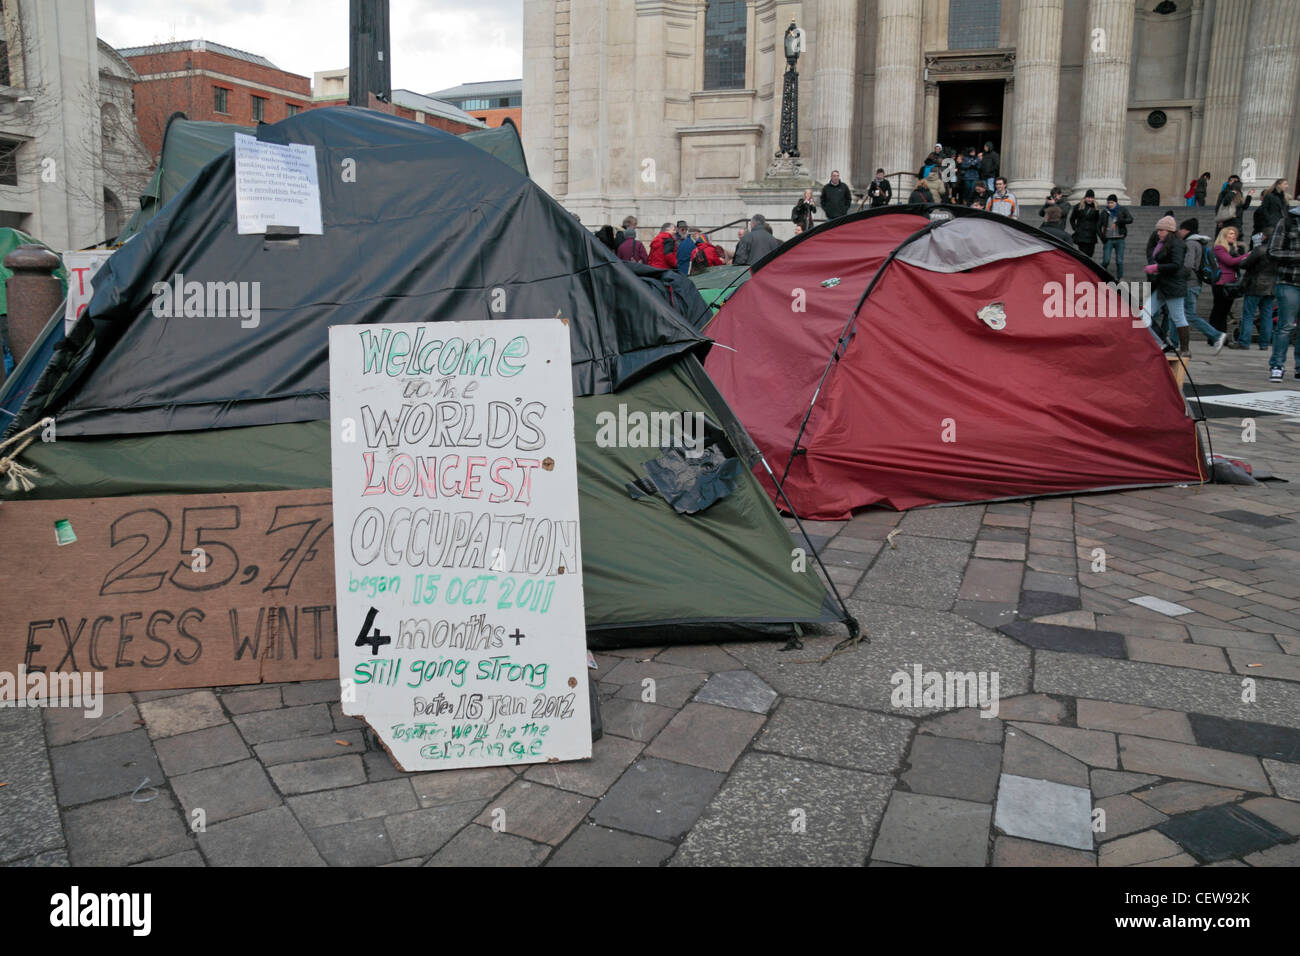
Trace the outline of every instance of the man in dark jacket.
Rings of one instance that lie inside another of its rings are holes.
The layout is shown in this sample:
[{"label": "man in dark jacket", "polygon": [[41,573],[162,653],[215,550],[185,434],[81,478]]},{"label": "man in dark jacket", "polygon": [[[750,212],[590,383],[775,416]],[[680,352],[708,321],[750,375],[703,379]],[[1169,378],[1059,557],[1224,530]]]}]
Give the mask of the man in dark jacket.
[{"label": "man in dark jacket", "polygon": [[820,194],[820,204],[828,221],[843,216],[848,212],[852,202],[852,194],[849,185],[840,181],[839,170],[833,170],[829,182],[822,187]]},{"label": "man in dark jacket", "polygon": [[1040,218],[1045,218],[1046,213],[1050,207],[1055,206],[1060,208],[1063,221],[1068,221],[1072,208],[1071,204],[1064,197],[1064,192],[1061,187],[1057,186],[1051,190],[1049,195],[1040,208],[1039,213]]},{"label": "man in dark jacket", "polygon": [[990,191],[994,190],[995,180],[1000,173],[1000,154],[994,150],[992,142],[988,141],[984,145],[984,149],[980,167],[980,175],[985,182],[986,188]]},{"label": "man in dark jacket", "polygon": [[1063,217],[1061,209],[1055,205],[1048,205],[1045,212],[1042,230],[1068,245],[1073,245],[1071,238],[1062,226]]},{"label": "man in dark jacket", "polygon": [[1165,215],[1155,225],[1155,241],[1148,254],[1148,264],[1144,270],[1152,285],[1152,291],[1141,313],[1142,322],[1160,342],[1160,336],[1153,326],[1152,318],[1159,314],[1161,307],[1166,308],[1177,330],[1179,350],[1185,354],[1189,351],[1190,337],[1184,307],[1187,285],[1185,270],[1186,245],[1177,233],[1177,224],[1171,215]]},{"label": "man in dark jacket", "polygon": [[1080,251],[1092,257],[1102,226],[1101,213],[1096,204],[1094,190],[1088,189],[1085,193],[1083,201],[1072,211],[1069,220],[1074,233],[1073,238]]},{"label": "man in dark jacket", "polygon": [[1265,228],[1272,227],[1285,215],[1287,206],[1286,199],[1286,190],[1289,184],[1286,180],[1278,180],[1260,197],[1260,203],[1253,216],[1253,233],[1261,233]]},{"label": "man in dark jacket", "polygon": [[1259,339],[1259,350],[1269,349],[1272,342],[1272,318],[1276,301],[1274,293],[1277,276],[1277,262],[1268,254],[1268,246],[1274,230],[1274,226],[1266,226],[1262,233],[1262,243],[1250,252],[1246,260],[1237,267],[1239,275],[1243,275],[1243,310],[1237,345],[1244,349],[1249,347],[1257,314],[1260,322]]},{"label": "man in dark jacket", "polygon": [[1107,197],[1105,209],[1101,211],[1101,238],[1103,242],[1103,254],[1102,267],[1109,269],[1112,257],[1115,259],[1114,274],[1117,280],[1123,280],[1123,264],[1128,225],[1133,221],[1131,213],[1119,204],[1117,195],[1112,193]]},{"label": "man in dark jacket", "polygon": [[1206,202],[1211,173],[1205,171],[1199,179],[1197,183],[1195,195],[1195,201],[1197,206],[1204,206]]},{"label": "man in dark jacket", "polygon": [[683,275],[689,275],[691,265],[691,261],[696,245],[695,241],[691,238],[688,224],[684,219],[676,223],[677,230],[675,252],[676,263],[675,268]]},{"label": "man in dark jacket", "polygon": [[779,248],[781,244],[766,227],[765,217],[757,214],[751,220],[750,227],[738,242],[733,259],[735,265],[753,265],[773,250]]},{"label": "man in dark jacket", "polygon": [[980,161],[977,157],[974,147],[968,147],[965,154],[961,157],[959,165],[962,187],[961,202],[970,203],[974,195],[974,187],[980,175]]},{"label": "man in dark jacket", "polygon": [[[1278,321],[1273,338],[1273,348],[1270,357],[1270,382],[1281,382],[1291,337],[1300,314],[1300,205],[1294,205],[1277,225],[1267,247],[1275,263],[1276,277],[1274,292],[1278,308]],[[1300,379],[1300,355],[1296,355],[1296,376]]]},{"label": "man in dark jacket", "polygon": [[892,188],[890,182],[885,177],[885,172],[883,168],[878,168],[873,179],[866,190],[872,208],[888,205],[892,196]]}]

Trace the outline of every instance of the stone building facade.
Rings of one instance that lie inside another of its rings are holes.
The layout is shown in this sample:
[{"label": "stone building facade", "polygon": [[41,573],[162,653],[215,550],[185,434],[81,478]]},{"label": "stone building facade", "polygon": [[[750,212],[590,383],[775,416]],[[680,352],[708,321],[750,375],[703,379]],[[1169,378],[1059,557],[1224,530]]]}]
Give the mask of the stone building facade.
[{"label": "stone building facade", "polygon": [[96,36],[93,0],[68,0],[54,4],[37,0],[0,0],[0,161],[0,225],[21,229],[60,251],[78,249],[112,239],[136,207],[150,173],[150,159],[137,130],[131,92],[138,76],[126,61]]},{"label": "stone building facade", "polygon": [[[1300,20],[1296,0],[612,0],[524,0],[523,139],[532,176],[587,224],[615,223],[631,211],[644,223],[685,218],[709,227],[761,210],[787,235],[790,208],[804,185],[821,186],[834,168],[858,191],[882,166],[905,196],[924,157],[937,141],[960,148],[992,140],[1002,155],[1001,167],[1024,206],[1039,201],[1055,183],[1077,198],[1088,188],[1135,203],[1158,194],[1161,205],[1181,205],[1190,180],[1209,170],[1213,191],[1232,172],[1260,190],[1279,178],[1296,179],[1300,145]],[[774,163],[780,132],[784,32],[793,19],[805,33],[807,47],[799,62],[798,144],[806,176]]]}]

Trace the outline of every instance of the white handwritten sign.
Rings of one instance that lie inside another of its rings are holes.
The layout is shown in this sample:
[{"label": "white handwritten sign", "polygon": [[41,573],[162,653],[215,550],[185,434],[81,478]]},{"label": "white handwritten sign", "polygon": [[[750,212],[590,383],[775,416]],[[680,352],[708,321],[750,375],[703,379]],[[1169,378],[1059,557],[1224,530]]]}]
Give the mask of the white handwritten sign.
[{"label": "white handwritten sign", "polygon": [[235,150],[238,234],[260,234],[266,232],[268,226],[296,227],[301,234],[319,234],[323,233],[315,147],[303,144],[278,144],[263,142],[245,134],[236,134],[234,138]]},{"label": "white handwritten sign", "polygon": [[65,333],[70,332],[76,321],[89,303],[93,295],[92,278],[97,271],[112,254],[111,250],[66,252],[62,254],[62,260],[68,275],[68,285],[65,306]]},{"label": "white handwritten sign", "polygon": [[366,717],[402,768],[410,771],[579,759],[592,755],[568,329],[560,319],[331,327],[330,334],[333,505],[340,676],[344,714]]}]

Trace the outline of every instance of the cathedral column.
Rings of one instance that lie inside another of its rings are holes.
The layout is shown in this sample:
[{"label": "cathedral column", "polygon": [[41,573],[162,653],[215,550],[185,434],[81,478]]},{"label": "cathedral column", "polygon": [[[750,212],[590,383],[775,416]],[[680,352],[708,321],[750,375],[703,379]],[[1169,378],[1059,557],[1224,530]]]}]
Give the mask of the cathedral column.
[{"label": "cathedral column", "polygon": [[812,175],[819,181],[828,182],[832,170],[839,170],[842,181],[852,184],[851,163],[857,14],[855,0],[824,0],[818,5],[814,55],[816,65],[813,78],[815,95],[812,113],[812,149],[810,161]]},{"label": "cathedral column", "polygon": [[[1278,178],[1293,179],[1294,157],[1288,155],[1292,128],[1297,114],[1297,80],[1300,75],[1300,21],[1294,0],[1254,0],[1249,23],[1244,73],[1236,136],[1241,165],[1238,171],[1246,188],[1267,188]],[[1248,179],[1253,167],[1254,181]]]},{"label": "cathedral column", "polygon": [[1015,70],[1016,97],[1011,132],[1013,146],[1009,171],[1009,188],[1026,208],[1044,200],[1054,185],[1055,156],[1064,0],[1021,0],[1018,19]]},{"label": "cathedral column", "polygon": [[1207,202],[1212,205],[1216,202],[1220,184],[1232,173],[1240,173],[1240,159],[1236,149],[1236,134],[1249,8],[1247,3],[1218,2],[1215,8],[1201,132],[1200,160],[1201,172],[1210,171],[1212,175]]},{"label": "cathedral column", "polygon": [[1088,38],[1081,97],[1081,124],[1077,172],[1073,199],[1081,199],[1086,189],[1092,188],[1100,199],[1114,192],[1122,204],[1130,201],[1124,185],[1126,120],[1134,27],[1134,0],[1090,0],[1085,27]]},{"label": "cathedral column", "polygon": [[921,46],[922,0],[879,0],[874,99],[875,132],[874,165],[883,167],[888,175],[898,171],[910,171],[897,188],[904,197],[911,189],[920,158],[915,151],[916,107],[923,66]]}]

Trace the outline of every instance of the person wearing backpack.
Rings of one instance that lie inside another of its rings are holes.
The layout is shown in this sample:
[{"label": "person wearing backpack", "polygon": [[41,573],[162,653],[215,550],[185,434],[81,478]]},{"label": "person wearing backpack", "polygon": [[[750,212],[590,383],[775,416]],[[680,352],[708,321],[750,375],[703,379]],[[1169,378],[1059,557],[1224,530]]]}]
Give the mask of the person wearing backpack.
[{"label": "person wearing backpack", "polygon": [[656,268],[676,268],[676,239],[673,233],[672,223],[664,222],[660,231],[651,242],[649,252],[649,265]]},{"label": "person wearing backpack", "polygon": [[1242,317],[1237,346],[1242,349],[1249,348],[1257,314],[1259,318],[1259,350],[1271,348],[1277,264],[1268,253],[1268,244],[1271,239],[1274,227],[1268,225],[1263,232],[1263,242],[1249,253],[1239,270],[1244,276],[1243,285],[1244,294]]},{"label": "person wearing backpack", "polygon": [[1198,233],[1199,223],[1196,218],[1189,218],[1179,225],[1178,235],[1182,238],[1187,249],[1184,261],[1187,277],[1187,290],[1184,302],[1184,313],[1189,329],[1195,329],[1206,336],[1207,342],[1213,349],[1213,354],[1218,354],[1228,341],[1227,333],[1221,333],[1197,314],[1197,304],[1203,283],[1213,286],[1221,278],[1217,258],[1210,248],[1211,238]]},{"label": "person wearing backpack", "polygon": [[804,232],[810,231],[813,227],[813,218],[817,208],[813,200],[812,188],[806,188],[803,196],[795,205],[792,210],[791,219],[792,223],[802,226]]}]

